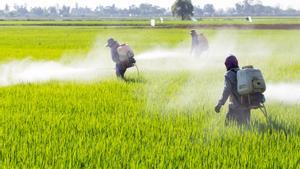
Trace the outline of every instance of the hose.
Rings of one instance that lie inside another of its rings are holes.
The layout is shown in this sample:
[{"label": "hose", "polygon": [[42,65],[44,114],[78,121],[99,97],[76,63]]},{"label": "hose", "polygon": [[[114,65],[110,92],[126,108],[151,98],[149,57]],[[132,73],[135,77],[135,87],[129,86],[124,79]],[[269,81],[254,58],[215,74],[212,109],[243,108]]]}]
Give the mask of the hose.
[{"label": "hose", "polygon": [[140,76],[140,72],[138,67],[136,63],[133,65],[136,67],[138,74],[138,78]]},{"label": "hose", "polygon": [[267,121],[268,122],[269,122],[268,113],[266,108],[264,104],[262,102],[262,105],[258,108],[261,110],[265,117]]}]

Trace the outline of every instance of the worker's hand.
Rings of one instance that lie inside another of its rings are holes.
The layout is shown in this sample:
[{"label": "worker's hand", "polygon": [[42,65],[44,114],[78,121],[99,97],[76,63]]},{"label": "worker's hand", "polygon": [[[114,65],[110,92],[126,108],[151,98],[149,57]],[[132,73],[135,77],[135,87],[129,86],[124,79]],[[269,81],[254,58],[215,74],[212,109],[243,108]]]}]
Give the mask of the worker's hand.
[{"label": "worker's hand", "polygon": [[215,112],[218,113],[220,112],[222,105],[218,104],[215,106]]}]

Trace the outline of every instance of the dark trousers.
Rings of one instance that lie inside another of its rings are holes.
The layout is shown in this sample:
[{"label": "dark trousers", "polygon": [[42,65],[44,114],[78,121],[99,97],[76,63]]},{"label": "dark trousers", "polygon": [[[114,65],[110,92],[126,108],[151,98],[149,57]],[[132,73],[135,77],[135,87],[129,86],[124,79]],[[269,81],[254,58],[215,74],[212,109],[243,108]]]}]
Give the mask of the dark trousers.
[{"label": "dark trousers", "polygon": [[116,64],[116,73],[117,77],[119,77],[123,79],[124,79],[124,75],[128,67],[129,68],[134,66],[134,63],[136,63],[136,60],[132,57],[130,57],[128,61],[121,62]]},{"label": "dark trousers", "polygon": [[250,109],[246,108],[238,108],[232,109],[234,108],[229,108],[229,109],[226,115],[225,125],[228,125],[230,123],[237,123],[239,125],[245,125],[249,126],[250,124]]},{"label": "dark trousers", "polygon": [[117,77],[124,79],[124,75],[126,71],[127,67],[126,65],[120,64],[116,64],[116,73]]}]

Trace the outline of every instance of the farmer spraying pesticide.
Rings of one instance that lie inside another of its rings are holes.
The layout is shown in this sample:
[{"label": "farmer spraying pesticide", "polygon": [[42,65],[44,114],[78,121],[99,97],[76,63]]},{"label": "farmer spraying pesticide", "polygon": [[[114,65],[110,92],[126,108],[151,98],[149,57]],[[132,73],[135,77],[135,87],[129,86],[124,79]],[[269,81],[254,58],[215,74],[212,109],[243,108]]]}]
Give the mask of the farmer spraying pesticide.
[{"label": "farmer spraying pesticide", "polygon": [[127,69],[128,68],[132,67],[135,65],[136,61],[133,57],[134,57],[134,54],[132,50],[129,46],[130,45],[124,44],[120,45],[119,43],[112,38],[109,38],[107,42],[107,47],[110,47],[111,51],[111,55],[112,59],[116,64],[116,73],[117,77],[124,79],[125,78],[124,75]]},{"label": "farmer spraying pesticide", "polygon": [[207,51],[209,47],[208,45],[208,41],[204,35],[203,34],[203,33],[198,34],[195,30],[191,30],[192,43],[191,51],[191,55],[195,57],[199,57],[203,52]]},{"label": "farmer spraying pesticide", "polygon": [[238,61],[235,56],[232,55],[226,58],[225,64],[227,71],[225,75],[225,81],[223,93],[221,98],[215,107],[215,112],[219,113],[221,108],[225,103],[230,96],[230,100],[229,107],[226,117],[225,123],[226,125],[230,122],[235,122],[240,125],[244,124],[249,125],[250,123],[250,110],[256,108],[260,108],[266,116],[265,106],[264,108],[263,104],[265,100],[262,93],[266,90],[265,83],[263,77],[261,73],[258,69],[253,69],[253,67],[246,67],[242,69],[239,68]]}]

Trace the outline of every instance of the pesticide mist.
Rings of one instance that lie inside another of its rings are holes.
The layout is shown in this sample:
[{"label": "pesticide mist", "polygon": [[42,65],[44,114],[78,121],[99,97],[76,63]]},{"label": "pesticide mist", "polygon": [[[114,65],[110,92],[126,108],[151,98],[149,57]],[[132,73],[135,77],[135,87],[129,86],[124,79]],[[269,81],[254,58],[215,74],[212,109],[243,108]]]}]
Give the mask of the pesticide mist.
[{"label": "pesticide mist", "polygon": [[280,83],[276,84],[270,84],[267,86],[266,97],[268,99],[279,102],[290,104],[300,104],[300,84],[294,83]]},{"label": "pesticide mist", "polygon": [[[171,72],[184,71],[188,71],[198,75],[198,71],[217,69],[224,70],[224,59],[230,54],[236,54],[243,64],[258,64],[263,57],[271,57],[275,47],[258,40],[245,42],[241,45],[233,33],[228,34],[221,31],[209,40],[209,50],[196,57],[192,57],[190,51],[190,44],[178,44],[178,46],[173,48],[166,48],[156,47],[141,53],[137,53],[135,57],[139,68],[141,72],[153,71],[164,72],[173,71]],[[22,83],[38,83],[50,81],[73,81],[86,82],[98,80],[108,77],[114,77],[114,64],[110,59],[109,49],[103,47],[103,42],[98,40],[90,52],[86,56],[78,55],[63,55],[60,60],[56,61],[35,61],[29,58],[21,60],[16,60],[6,63],[0,65],[0,86],[7,86]],[[280,84],[267,84],[267,89],[266,96],[268,100],[271,100],[294,104],[300,102],[300,84],[278,83]],[[182,87],[182,91],[195,91],[199,87],[188,80]],[[186,93],[179,96],[177,98],[186,98]],[[133,67],[127,71],[136,71]],[[252,59],[254,57],[260,59]]]},{"label": "pesticide mist", "polygon": [[87,56],[72,56],[70,55],[64,56],[58,61],[35,61],[29,58],[17,61],[13,61],[0,65],[0,86],[7,86],[22,83],[37,83],[51,81],[86,81],[97,80],[107,76],[114,72],[114,66],[108,58],[102,55],[100,49],[96,48],[90,51]]},{"label": "pesticide mist", "polygon": [[[114,64],[111,60],[109,52],[109,49],[103,47],[103,42],[97,41],[91,51],[85,56],[75,54],[73,55],[63,55],[60,60],[38,60],[40,61],[33,60],[29,57],[22,60],[14,60],[0,65],[0,86],[7,86],[22,83],[38,83],[50,81],[89,81],[98,80],[114,74]],[[213,57],[208,57],[208,52],[204,53],[201,57],[202,58],[190,57],[190,49],[188,45],[177,45],[179,46],[171,49],[154,48],[136,55],[137,64],[142,71],[154,71],[152,70],[163,71],[200,70],[204,68],[203,67],[214,63]]]}]

